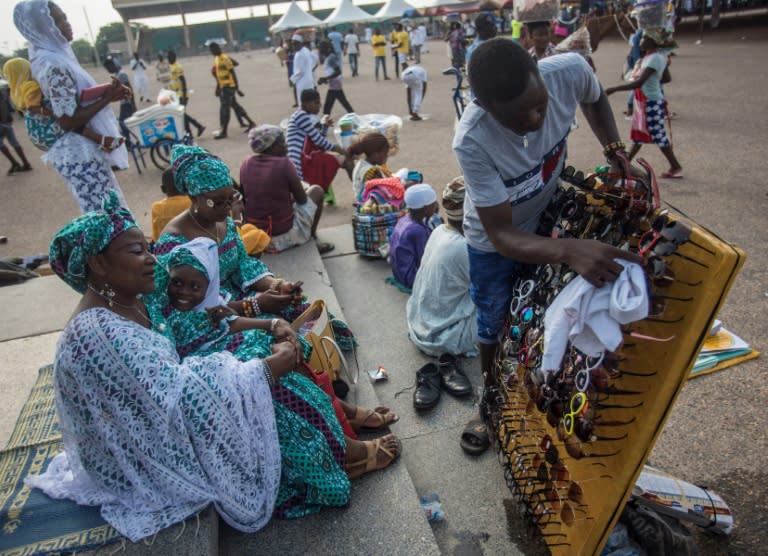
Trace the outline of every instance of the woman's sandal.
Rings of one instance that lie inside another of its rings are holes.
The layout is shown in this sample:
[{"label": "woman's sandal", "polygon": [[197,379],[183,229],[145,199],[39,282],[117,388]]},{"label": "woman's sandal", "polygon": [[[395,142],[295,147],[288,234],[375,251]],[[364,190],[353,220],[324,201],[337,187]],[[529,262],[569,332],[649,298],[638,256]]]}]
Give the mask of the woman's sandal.
[{"label": "woman's sandal", "polygon": [[[387,435],[371,441],[363,441],[366,448],[366,458],[352,463],[347,463],[346,470],[349,478],[354,479],[359,477],[366,473],[377,470],[384,469],[394,462],[400,455],[402,448],[400,441],[393,435]],[[392,437],[396,442],[396,449],[392,451],[384,446],[384,441]],[[377,460],[380,453],[386,454],[386,458],[382,464]]]},{"label": "woman's sandal", "polygon": [[372,410],[356,406],[355,415],[351,417],[348,417],[348,421],[355,432],[366,432],[380,430],[399,420],[399,416],[389,410],[389,408],[380,406]]}]

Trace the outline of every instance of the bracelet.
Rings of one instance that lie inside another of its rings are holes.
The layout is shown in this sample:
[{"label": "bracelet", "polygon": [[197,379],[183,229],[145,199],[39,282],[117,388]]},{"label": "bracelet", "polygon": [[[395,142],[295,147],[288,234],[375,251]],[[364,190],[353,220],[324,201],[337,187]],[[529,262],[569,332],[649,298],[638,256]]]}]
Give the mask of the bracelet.
[{"label": "bracelet", "polygon": [[270,331],[270,335],[274,335],[276,329],[279,323],[280,319],[276,318],[271,319]]},{"label": "bracelet", "polygon": [[247,299],[242,301],[242,311],[244,316],[248,318],[252,318],[253,316],[252,308],[248,300]]},{"label": "bracelet", "polygon": [[626,146],[623,142],[619,140],[608,144],[604,147],[603,152],[606,157],[610,158],[614,152],[621,150],[625,150]]},{"label": "bracelet", "polygon": [[270,388],[270,389],[274,387],[274,377],[271,369],[266,359],[262,360],[264,368],[264,374]]},{"label": "bracelet", "polygon": [[257,299],[258,298],[254,296],[249,298],[248,299],[251,309],[253,316],[256,316],[261,314],[262,312],[259,306]]},{"label": "bracelet", "polygon": [[280,289],[283,283],[284,283],[284,279],[280,278],[276,278],[272,283],[268,290],[269,291],[279,294],[280,293]]}]

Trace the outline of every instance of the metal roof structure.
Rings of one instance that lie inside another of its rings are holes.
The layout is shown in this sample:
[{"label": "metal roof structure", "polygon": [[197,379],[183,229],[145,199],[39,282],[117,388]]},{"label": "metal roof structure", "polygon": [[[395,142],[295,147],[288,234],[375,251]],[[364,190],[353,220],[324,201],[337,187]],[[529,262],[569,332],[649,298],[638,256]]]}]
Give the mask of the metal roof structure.
[{"label": "metal roof structure", "polygon": [[125,20],[129,20],[185,14],[199,12],[248,7],[256,5],[264,5],[269,4],[270,0],[111,0],[112,6],[121,16]]}]

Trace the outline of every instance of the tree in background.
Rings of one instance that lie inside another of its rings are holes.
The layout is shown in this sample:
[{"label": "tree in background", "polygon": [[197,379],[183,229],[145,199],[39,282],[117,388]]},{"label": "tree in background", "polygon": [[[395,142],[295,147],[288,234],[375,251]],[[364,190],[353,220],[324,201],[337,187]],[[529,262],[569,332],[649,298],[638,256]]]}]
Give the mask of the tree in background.
[{"label": "tree in background", "polygon": [[71,44],[72,49],[78,61],[82,64],[95,64],[93,47],[90,42],[82,38],[74,40]]},{"label": "tree in background", "polygon": [[[105,57],[108,53],[109,48],[107,43],[125,42],[126,40],[124,29],[122,22],[113,22],[100,28],[96,40],[96,48],[100,57]],[[129,24],[135,36],[137,30],[142,30],[149,29],[149,27],[140,23],[133,22]],[[126,51],[125,56],[126,61],[133,54]]]}]

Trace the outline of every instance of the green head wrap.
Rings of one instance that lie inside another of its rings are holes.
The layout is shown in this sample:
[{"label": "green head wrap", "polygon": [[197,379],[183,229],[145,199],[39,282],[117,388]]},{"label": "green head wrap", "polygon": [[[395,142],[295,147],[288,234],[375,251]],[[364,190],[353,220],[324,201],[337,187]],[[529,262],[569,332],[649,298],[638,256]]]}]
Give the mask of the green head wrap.
[{"label": "green head wrap", "polygon": [[196,196],[223,188],[232,186],[232,180],[228,166],[224,162],[201,147],[182,145],[175,145],[172,150],[171,161],[174,183],[178,191],[189,195]]},{"label": "green head wrap", "polygon": [[85,293],[88,284],[87,269],[88,258],[100,253],[118,236],[137,225],[130,211],[119,204],[119,199],[115,192],[110,191],[103,204],[102,210],[88,212],[72,220],[53,237],[49,250],[50,266],[58,276],[79,293]]},{"label": "green head wrap", "polygon": [[201,262],[190,250],[183,246],[176,246],[171,252],[166,262],[168,271],[172,271],[174,268],[185,265],[190,266],[204,275],[206,279],[210,280],[207,270]]}]

